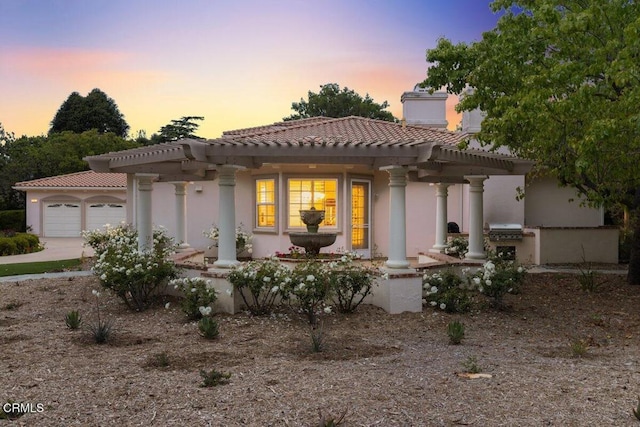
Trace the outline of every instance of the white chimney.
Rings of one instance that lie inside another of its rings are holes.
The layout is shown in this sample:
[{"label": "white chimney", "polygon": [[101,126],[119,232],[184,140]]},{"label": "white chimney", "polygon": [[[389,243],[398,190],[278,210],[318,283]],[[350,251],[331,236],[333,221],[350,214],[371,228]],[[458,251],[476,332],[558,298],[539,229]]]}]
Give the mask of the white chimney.
[{"label": "white chimney", "polygon": [[[464,111],[462,114],[461,131],[469,133],[478,133],[481,129],[481,124],[485,115],[480,109],[476,109],[471,111]],[[473,88],[467,87],[462,94],[458,97],[462,100],[466,95],[470,95],[474,92]]]},{"label": "white chimney", "polygon": [[403,105],[403,119],[406,120],[407,125],[441,128],[446,128],[448,124],[446,117],[446,102],[448,95],[446,92],[435,92],[430,94],[428,88],[421,88],[417,85],[412,92],[404,92],[401,97],[401,101]]}]

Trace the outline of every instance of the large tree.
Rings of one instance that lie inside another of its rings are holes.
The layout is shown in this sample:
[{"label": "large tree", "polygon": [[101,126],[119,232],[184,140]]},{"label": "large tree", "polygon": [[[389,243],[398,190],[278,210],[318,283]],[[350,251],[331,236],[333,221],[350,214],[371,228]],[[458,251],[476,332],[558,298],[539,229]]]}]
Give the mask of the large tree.
[{"label": "large tree", "polygon": [[384,110],[390,106],[386,100],[381,104],[376,103],[367,93],[364,98],[360,95],[346,87],[341,90],[339,85],[335,83],[329,83],[320,86],[321,89],[318,94],[311,91],[308,92],[308,100],[301,99],[300,102],[293,102],[291,107],[296,113],[284,118],[284,120],[292,120],[320,116],[335,118],[354,116],[358,116],[389,121],[397,121],[390,112]]},{"label": "large tree", "polygon": [[483,34],[482,40],[469,44],[440,39],[435,49],[427,50],[427,61],[432,64],[423,85],[433,88],[446,87],[448,92],[458,94],[466,92],[457,108],[460,112],[479,108],[486,113],[478,139],[497,148],[504,145],[517,155],[535,160],[539,168],[557,177],[563,185],[573,186],[593,204],[609,206],[620,204],[629,207],[635,218],[634,237],[628,280],[633,284],[640,284],[640,167],[640,20],[640,3],[628,0],[496,0],[490,5],[495,12],[505,12],[494,29]]},{"label": "large tree", "polygon": [[168,124],[162,127],[159,131],[159,138],[161,142],[173,141],[184,138],[203,139],[195,134],[195,133],[199,127],[198,121],[204,120],[204,117],[200,116],[184,116],[177,120],[173,120]]},{"label": "large tree", "polygon": [[70,131],[76,133],[81,133],[95,128],[99,133],[105,133],[110,132],[123,138],[127,136],[129,130],[129,126],[125,120],[123,115],[119,110],[114,100],[99,89],[95,88],[86,97],[82,97],[78,92],[73,92],[63,103],[52,120],[49,134],[66,131]]}]

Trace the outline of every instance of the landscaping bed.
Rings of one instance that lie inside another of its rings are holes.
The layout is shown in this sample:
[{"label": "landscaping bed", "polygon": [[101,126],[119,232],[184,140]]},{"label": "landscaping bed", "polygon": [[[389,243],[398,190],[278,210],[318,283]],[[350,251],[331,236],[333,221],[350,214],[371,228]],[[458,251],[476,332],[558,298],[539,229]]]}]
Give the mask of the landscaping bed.
[{"label": "landscaping bed", "polygon": [[[149,425],[302,426],[317,425],[321,415],[337,417],[346,411],[344,426],[551,425],[639,425],[632,413],[640,394],[640,287],[627,286],[623,275],[610,275],[595,293],[582,290],[576,275],[529,274],[519,294],[504,296],[508,311],[497,311],[481,304],[468,314],[449,314],[426,306],[422,313],[389,314],[372,306],[360,306],[354,315],[330,314],[324,320],[325,351],[313,353],[307,322],[285,308],[273,316],[217,315],[221,337],[212,341],[199,336],[197,322],[188,322],[175,300],[163,300],[158,306],[139,313],[130,311],[118,298],[103,292],[99,300],[101,317],[113,320],[113,336],[107,344],[94,344],[86,330],[69,330],[63,318],[71,310],[79,310],[87,326],[96,319],[96,299],[91,290],[102,290],[96,277],[84,277],[3,283],[0,288],[0,402],[42,403],[42,409],[18,418],[17,425]],[[199,371],[212,369],[231,374],[228,384],[205,388]],[[453,319],[464,323],[466,334],[461,345],[449,345],[447,326]],[[472,379],[462,375],[473,365],[489,377]]]}]

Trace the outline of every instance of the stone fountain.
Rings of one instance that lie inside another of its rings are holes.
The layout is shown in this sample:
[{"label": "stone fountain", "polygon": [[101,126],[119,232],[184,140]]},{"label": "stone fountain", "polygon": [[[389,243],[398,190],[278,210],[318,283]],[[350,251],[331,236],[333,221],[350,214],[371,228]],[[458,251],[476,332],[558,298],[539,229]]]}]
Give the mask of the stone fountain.
[{"label": "stone fountain", "polygon": [[318,232],[319,224],[324,220],[325,214],[325,210],[316,210],[313,206],[310,210],[300,210],[300,217],[307,228],[307,232],[293,232],[289,234],[291,243],[296,246],[303,247],[307,255],[314,256],[318,254],[321,248],[332,245],[336,239],[337,233],[323,232]]}]

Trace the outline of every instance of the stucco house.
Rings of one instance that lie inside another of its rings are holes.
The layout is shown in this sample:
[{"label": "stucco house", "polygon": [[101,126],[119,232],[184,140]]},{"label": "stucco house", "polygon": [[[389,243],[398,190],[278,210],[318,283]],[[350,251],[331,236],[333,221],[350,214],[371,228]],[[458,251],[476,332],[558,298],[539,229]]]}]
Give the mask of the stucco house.
[{"label": "stucco house", "polygon": [[[238,224],[253,233],[253,257],[263,257],[290,248],[289,232],[303,230],[298,210],[313,207],[326,211],[321,230],[337,232],[336,243],[326,250],[353,250],[366,257],[385,256],[385,267],[399,274],[410,268],[410,260],[428,259],[429,253],[440,252],[446,247],[448,222],[455,222],[469,238],[469,259],[484,259],[484,234],[492,224],[516,224],[523,238],[495,243],[515,248],[521,261],[531,263],[595,261],[617,262],[617,231],[603,228],[604,211],[579,205],[573,190],[559,187],[553,178],[528,178],[533,163],[502,152],[489,152],[474,145],[462,151],[456,145],[477,133],[483,116],[478,112],[464,113],[461,132],[448,131],[445,115],[446,93],[432,93],[417,88],[402,95],[404,119],[399,124],[351,116],[337,119],[318,117],[226,132],[219,138],[208,140],[183,140],[86,158],[93,171],[20,183],[14,187],[27,192],[27,224],[40,236],[78,236],[81,230],[123,220],[138,227],[141,248],[149,247],[152,226],[165,226],[184,250],[205,248],[211,243],[202,233],[214,224],[220,228],[218,258],[213,268],[224,269],[237,264],[233,231]],[[525,199],[517,200],[517,187],[525,189]]]}]

